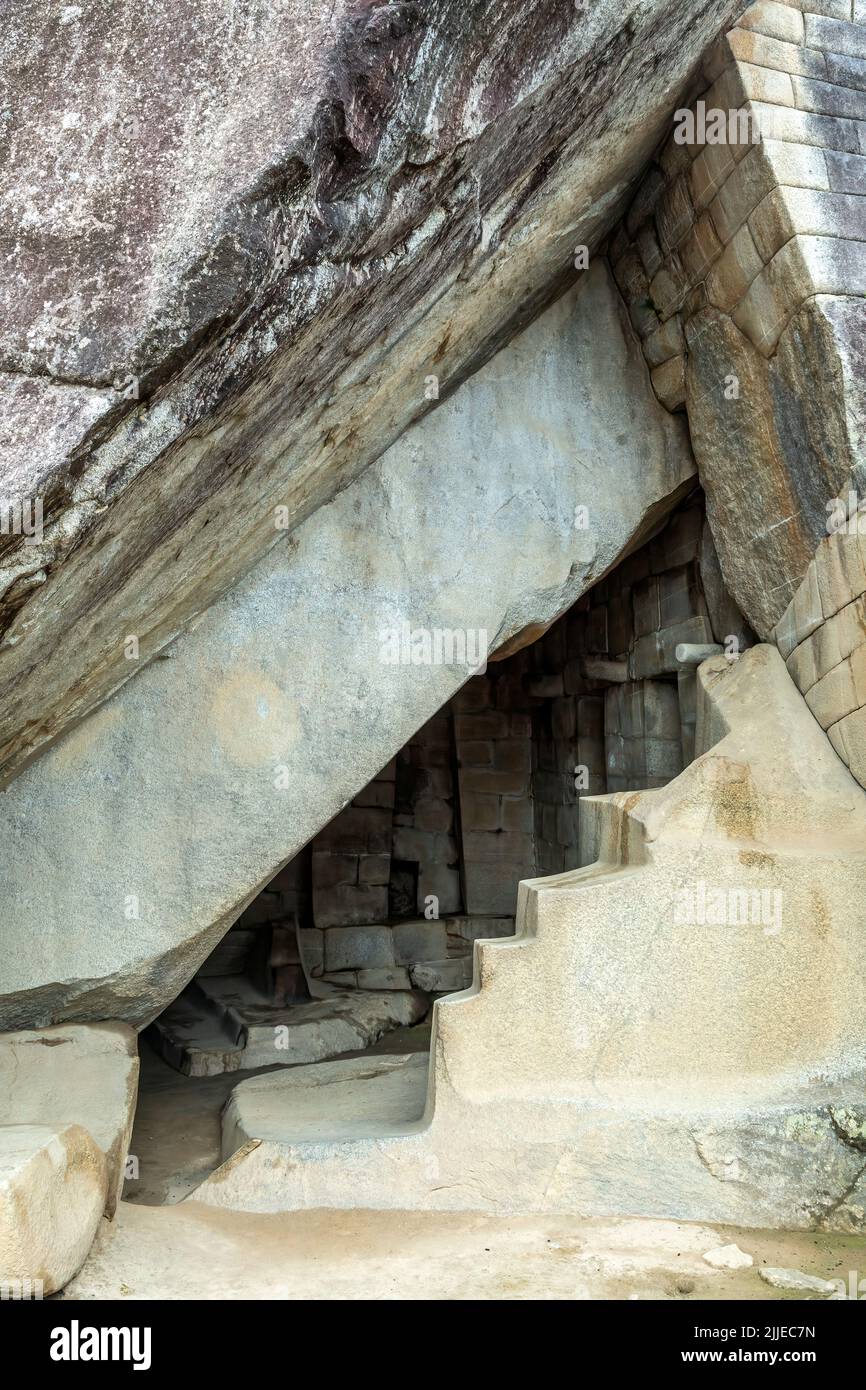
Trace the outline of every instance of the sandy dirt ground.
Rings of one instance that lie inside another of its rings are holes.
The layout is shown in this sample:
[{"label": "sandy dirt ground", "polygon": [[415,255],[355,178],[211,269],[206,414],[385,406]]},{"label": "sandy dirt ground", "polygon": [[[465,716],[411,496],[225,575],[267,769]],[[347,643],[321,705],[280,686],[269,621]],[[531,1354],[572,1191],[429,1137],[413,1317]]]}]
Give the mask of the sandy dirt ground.
[{"label": "sandy dirt ground", "polygon": [[[547,1215],[500,1218],[484,1214],[318,1210],[272,1215],[227,1212],[190,1201],[160,1208],[123,1203],[113,1227],[106,1223],[82,1272],[65,1291],[63,1298],[345,1300],[694,1300],[798,1298],[769,1288],[757,1274],[761,1265],[791,1266],[825,1278],[847,1278],[850,1269],[866,1272],[866,1242],[862,1238],[744,1231],[654,1220],[593,1220]],[[705,1252],[733,1241],[755,1258],[753,1267],[735,1272],[714,1270],[702,1259]]]}]

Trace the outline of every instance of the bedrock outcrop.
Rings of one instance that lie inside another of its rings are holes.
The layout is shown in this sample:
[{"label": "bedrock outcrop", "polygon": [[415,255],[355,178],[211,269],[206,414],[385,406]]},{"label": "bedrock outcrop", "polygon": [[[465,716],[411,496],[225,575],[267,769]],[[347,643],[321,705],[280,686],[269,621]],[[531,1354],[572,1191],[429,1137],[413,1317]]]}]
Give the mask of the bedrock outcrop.
[{"label": "bedrock outcrop", "polygon": [[[350,487],[304,522],[175,642],[166,660],[156,660],[20,774],[0,797],[4,932],[0,1029],[111,1017],[142,1026],[169,1004],[260,888],[358,793],[472,674],[469,647],[496,650],[534,638],[655,528],[695,479],[685,423],[656,402],[639,346],[606,265],[598,260],[575,290],[560,299],[435,411],[411,429]],[[393,660],[392,635],[406,632],[465,634],[467,651],[438,662]]]},{"label": "bedrock outcrop", "polygon": [[293,527],[381,455],[410,423],[452,390],[568,283],[576,245],[595,247],[621,209],[709,42],[738,13],[739,0],[550,0],[429,0],[254,3],[226,11],[203,0],[87,0],[63,7],[23,0],[5,10],[0,31],[0,142],[8,175],[0,203],[4,274],[0,323],[0,498],[19,506],[44,504],[42,539],[7,528],[0,540],[0,778],[8,779],[43,746],[140,669],[279,540],[274,509]]}]

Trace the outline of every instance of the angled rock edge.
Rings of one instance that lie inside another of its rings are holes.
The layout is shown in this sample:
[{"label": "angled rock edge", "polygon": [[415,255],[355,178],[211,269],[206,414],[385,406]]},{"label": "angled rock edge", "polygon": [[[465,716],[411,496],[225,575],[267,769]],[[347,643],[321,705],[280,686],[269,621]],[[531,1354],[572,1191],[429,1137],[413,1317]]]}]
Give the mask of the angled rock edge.
[{"label": "angled rock edge", "polygon": [[[569,282],[575,245],[596,247],[656,144],[710,41],[742,8],[737,0],[598,0],[577,9],[571,0],[454,0],[399,4],[254,0],[228,25],[207,0],[141,5],[135,0],[89,0],[61,11],[35,0],[7,7],[0,32],[0,66],[16,93],[1,130],[8,178],[1,213],[7,272],[0,333],[2,497],[45,499],[44,543],[0,537],[0,778],[7,779],[44,745],[136,672],[278,541],[273,508],[285,506],[294,525],[337,493],[426,410],[425,377],[436,374],[444,397]],[[139,639],[139,662],[125,659],[126,636]],[[106,31],[125,36],[105,54]]]},{"label": "angled rock edge", "polygon": [[[490,650],[546,626],[657,526],[694,479],[686,427],[656,402],[638,344],[604,262],[597,260],[578,288],[560,299],[433,414],[415,426],[333,503],[314,514],[174,646],[171,660],[156,661],[16,779],[0,798],[6,936],[0,1026],[9,1029],[109,1017],[143,1026],[171,1002],[257,891],[378,772],[472,674],[463,665],[395,666],[383,661],[381,632],[402,626],[486,631]],[[589,507],[590,528],[576,526],[577,506]]]}]

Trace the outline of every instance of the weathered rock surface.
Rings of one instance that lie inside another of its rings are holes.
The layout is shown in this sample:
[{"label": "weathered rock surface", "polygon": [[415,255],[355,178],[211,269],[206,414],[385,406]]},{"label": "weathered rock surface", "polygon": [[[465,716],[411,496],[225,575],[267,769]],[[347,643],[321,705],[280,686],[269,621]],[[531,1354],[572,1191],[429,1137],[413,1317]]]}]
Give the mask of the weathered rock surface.
[{"label": "weathered rock surface", "polygon": [[800,1270],[775,1267],[765,1267],[758,1270],[760,1278],[772,1287],[783,1290],[802,1292],[811,1292],[828,1295],[834,1292],[838,1286],[838,1281],[829,1280],[807,1274]]},{"label": "weathered rock surface", "polygon": [[[485,632],[490,650],[549,623],[656,525],[694,476],[685,426],[656,403],[639,349],[604,263],[598,261],[577,290],[561,299],[330,504],[316,513],[173,647],[170,660],[155,662],[10,785],[0,800],[5,938],[0,1023],[7,1028],[108,1017],[143,1025],[172,1000],[259,888],[363,787],[468,678],[468,664],[389,664],[382,635],[401,628]],[[578,525],[578,507],[587,507],[588,526]]]},{"label": "weathered rock surface", "polygon": [[77,1125],[54,1127],[23,1124],[0,1127],[0,1284],[31,1288],[41,1285],[42,1295],[57,1292],[77,1273],[88,1254],[104,1208],[108,1184],[104,1154],[85,1129]]},{"label": "weathered rock surface", "polygon": [[[432,403],[425,379],[435,374],[446,394],[569,281],[575,245],[596,246],[654,145],[709,41],[740,8],[736,0],[555,0],[542,8],[523,0],[437,0],[431,4],[254,2],[229,18],[202,0],[143,7],[132,0],[90,0],[60,9],[26,0],[3,11],[0,59],[7,86],[2,139],[8,177],[0,209],[6,276],[0,321],[2,496],[45,498],[43,543],[0,537],[0,775],[10,776],[40,747],[129,677],[278,541],[275,506],[293,526],[360,472]],[[140,656],[128,661],[123,643],[137,636]]]},{"label": "weathered rock surface", "polygon": [[84,1127],[105,1156],[107,1179],[106,1215],[112,1216],[122,1189],[125,1164],[135,1109],[139,1066],[135,1032],[118,1022],[48,1028],[43,1030],[0,1034],[0,1125],[41,1125],[61,1129],[70,1124]]},{"label": "weathered rock surface", "polygon": [[[443,1209],[561,1210],[603,1215],[626,1211],[755,1225],[862,1230],[866,1218],[862,1086],[866,1044],[866,912],[858,886],[866,869],[866,795],[834,755],[772,646],[757,646],[733,663],[716,656],[698,669],[697,759],[665,788],[582,799],[581,816],[591,817],[596,857],[582,869],[521,884],[516,937],[475,943],[475,988],[435,1005],[432,1073],[424,1122],[407,1110],[402,1130],[373,1123],[361,1134],[342,1108],[337,1127],[312,1137],[311,1090],[297,1132],[282,1087],[305,1082],[274,1083],[271,1111],[265,1105],[271,1078],[259,1078],[226,1116],[226,1147],[241,1146],[195,1194],[201,1202],[260,1211],[312,1206],[431,1207]],[[344,1095],[364,1088],[363,1061],[340,1063]]]}]

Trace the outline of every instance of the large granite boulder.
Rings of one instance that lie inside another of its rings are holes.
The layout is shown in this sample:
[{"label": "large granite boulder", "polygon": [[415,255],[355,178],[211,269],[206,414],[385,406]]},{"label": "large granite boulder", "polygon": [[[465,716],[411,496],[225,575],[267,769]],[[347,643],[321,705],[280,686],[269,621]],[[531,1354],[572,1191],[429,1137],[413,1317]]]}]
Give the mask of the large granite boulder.
[{"label": "large granite boulder", "polygon": [[135,673],[280,539],[274,508],[293,526],[370,464],[417,417],[447,393],[569,282],[576,245],[596,246],[645,162],[711,38],[737,13],[738,0],[553,0],[542,7],[527,0],[291,0],[276,6],[261,0],[227,11],[204,0],[86,0],[65,7],[20,0],[0,20],[0,64],[14,97],[0,114],[6,180],[0,205],[4,282],[0,304],[0,499],[45,510],[42,537],[0,534],[0,778],[10,776],[43,745]]},{"label": "large granite boulder", "polygon": [[[472,671],[468,650],[484,633],[489,651],[532,639],[653,530],[694,479],[686,425],[658,405],[634,334],[604,261],[597,261],[577,289],[563,297],[332,502],[312,515],[170,649],[16,778],[0,798],[0,841],[4,848],[4,944],[0,1028],[37,1027],[60,1021],[114,1018],[144,1025],[173,999],[260,887],[349,801],[462,685]],[[405,629],[465,634],[467,651],[440,662],[392,663],[388,635]]]}]

